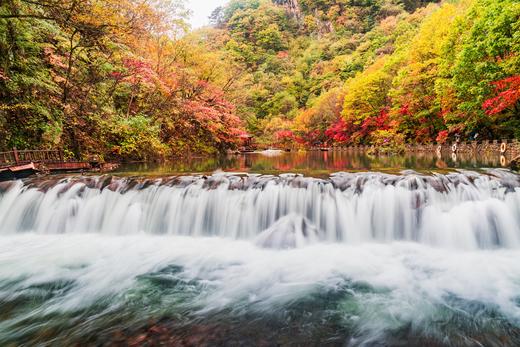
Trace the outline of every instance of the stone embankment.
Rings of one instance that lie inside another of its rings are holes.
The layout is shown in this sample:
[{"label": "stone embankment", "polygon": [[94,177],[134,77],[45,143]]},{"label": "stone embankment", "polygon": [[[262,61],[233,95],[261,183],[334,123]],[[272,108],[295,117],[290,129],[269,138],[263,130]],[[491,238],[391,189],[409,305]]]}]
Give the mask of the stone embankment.
[{"label": "stone embankment", "polygon": [[485,140],[483,141],[472,141],[438,145],[416,145],[407,147],[407,151],[428,152],[436,152],[440,150],[443,154],[445,152],[458,153],[471,153],[494,154],[504,156],[508,161],[520,155],[520,142],[517,140]]},{"label": "stone embankment", "polygon": [[[431,153],[439,152],[444,154],[447,153],[464,153],[487,154],[485,155],[495,154],[499,156],[504,156],[508,161],[520,156],[520,141],[515,139],[516,140],[499,140],[469,141],[465,142],[465,141],[442,144],[414,145],[406,145],[406,151],[411,153],[415,152],[420,153],[426,152]],[[377,150],[376,146],[372,145],[370,146],[331,147],[331,150],[355,150],[364,151]]]}]

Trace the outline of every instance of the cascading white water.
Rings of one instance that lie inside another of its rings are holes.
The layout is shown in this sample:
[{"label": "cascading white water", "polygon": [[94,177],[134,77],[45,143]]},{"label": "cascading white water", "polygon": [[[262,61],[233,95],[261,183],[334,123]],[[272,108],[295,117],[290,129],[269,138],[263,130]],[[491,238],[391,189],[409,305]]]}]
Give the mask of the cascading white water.
[{"label": "cascading white water", "polygon": [[338,173],[327,179],[306,178],[298,175],[265,176],[255,175],[245,176],[218,174],[208,177],[183,177],[140,180],[127,178],[97,177],[65,178],[54,182],[33,180],[24,182],[6,183],[0,186],[0,234],[11,234],[29,232],[41,234],[78,233],[127,234],[165,234],[191,236],[218,236],[236,239],[254,240],[261,246],[278,248],[295,247],[316,241],[352,243],[371,242],[412,241],[432,246],[469,249],[494,248],[520,248],[520,179],[508,171],[494,170],[484,174],[469,172],[429,175],[409,172],[399,176],[375,173]]},{"label": "cascading white water", "polygon": [[[141,338],[140,327],[160,319],[165,326],[159,328],[167,338],[207,336],[210,345],[271,345],[317,345],[380,346],[424,345],[441,346],[518,346],[520,342],[520,176],[505,170],[424,175],[409,171],[399,175],[372,173],[338,173],[325,180],[292,175],[273,176],[218,174],[211,176],[160,178],[73,177],[36,179],[0,183],[0,345],[114,345],[124,333]],[[221,336],[212,341],[211,330],[216,329]]]}]

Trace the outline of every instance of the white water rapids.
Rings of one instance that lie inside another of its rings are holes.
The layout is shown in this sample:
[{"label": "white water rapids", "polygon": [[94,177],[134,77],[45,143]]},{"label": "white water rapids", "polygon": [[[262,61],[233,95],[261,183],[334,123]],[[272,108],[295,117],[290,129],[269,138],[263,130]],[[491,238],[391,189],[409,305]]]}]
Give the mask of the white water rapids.
[{"label": "white water rapids", "polygon": [[462,249],[520,248],[520,181],[516,175],[503,171],[494,171],[488,175],[467,172],[444,175],[426,176],[413,173],[401,176],[372,173],[358,174],[337,174],[326,180],[287,175],[281,177],[217,175],[209,177],[184,177],[152,180],[120,179],[109,177],[73,178],[52,182],[13,183],[5,186],[0,197],[0,234],[28,232],[43,234],[99,233],[109,235],[149,234],[195,236],[217,236],[235,239],[257,240],[261,244],[282,248],[298,246],[317,241],[349,243],[411,241],[427,245]]},{"label": "white water rapids", "polygon": [[[208,177],[149,178],[76,177],[51,180],[0,183],[0,312],[0,344],[49,345],[70,343],[70,337],[99,332],[113,324],[112,315],[135,311],[143,318],[179,314],[203,318],[218,311],[234,317],[247,316],[247,320],[234,328],[256,330],[262,319],[284,325],[272,315],[298,308],[302,310],[298,324],[310,331],[330,323],[347,331],[340,345],[371,346],[410,345],[410,336],[422,336],[434,346],[515,346],[520,340],[520,178],[511,172],[496,170],[484,173],[462,172],[442,175],[358,173],[339,173],[326,180],[292,175],[272,176],[218,174]],[[60,326],[52,340],[42,341],[39,329]],[[65,315],[74,328],[65,329],[58,315]],[[302,299],[320,303],[307,310]]]}]

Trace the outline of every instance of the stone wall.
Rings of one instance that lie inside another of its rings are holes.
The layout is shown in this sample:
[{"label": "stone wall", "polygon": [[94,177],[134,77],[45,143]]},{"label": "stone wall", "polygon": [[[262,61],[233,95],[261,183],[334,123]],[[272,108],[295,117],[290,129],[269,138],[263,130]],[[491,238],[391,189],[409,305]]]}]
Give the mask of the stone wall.
[{"label": "stone wall", "polygon": [[[520,142],[517,140],[505,140],[501,141],[497,140],[492,141],[488,140],[483,141],[470,141],[466,142],[462,141],[458,143],[455,151],[454,144],[455,143],[439,145],[416,145],[407,147],[407,151],[414,152],[436,152],[440,149],[442,153],[448,152],[464,153],[487,154],[487,155],[494,154],[498,156],[504,156],[508,161],[520,155]],[[503,142],[505,145],[505,152],[502,153],[501,149]]]},{"label": "stone wall", "polygon": [[[520,140],[485,140],[483,141],[462,141],[458,143],[456,149],[453,147],[454,143],[422,145],[407,145],[406,151],[410,153],[436,153],[439,151],[444,154],[449,153],[479,154],[486,155],[495,155],[498,157],[504,157],[508,161],[520,156]],[[376,150],[375,146],[370,146],[333,147],[332,150],[354,150],[363,151]],[[505,152],[501,152],[502,143],[505,143],[506,148]]]}]

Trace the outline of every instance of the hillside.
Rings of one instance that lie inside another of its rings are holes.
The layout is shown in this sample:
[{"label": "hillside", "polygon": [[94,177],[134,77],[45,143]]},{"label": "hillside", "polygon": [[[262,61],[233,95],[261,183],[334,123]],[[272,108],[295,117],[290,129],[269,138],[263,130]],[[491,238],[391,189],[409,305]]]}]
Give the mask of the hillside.
[{"label": "hillside", "polygon": [[458,134],[466,138],[520,138],[520,4],[514,0],[462,0],[454,1],[388,0],[234,0],[212,14],[213,27],[189,32],[183,2],[160,0],[147,1],[9,0],[0,3],[0,150],[32,148],[65,148],[69,156],[82,157],[95,153],[107,159],[152,160],[192,154],[221,152],[240,146],[240,135],[249,132],[262,144],[306,147],[321,144],[375,144],[393,149],[407,142],[419,143],[442,142]]},{"label": "hillside", "polygon": [[234,1],[214,14],[215,23],[223,32],[224,49],[242,71],[235,83],[235,93],[228,93],[247,121],[248,128],[267,143],[274,141],[309,145],[334,142],[347,144],[370,143],[381,145],[409,142],[428,143],[434,141],[444,141],[455,134],[483,138],[511,138],[520,136],[520,111],[518,103],[520,95],[519,28],[520,4],[516,1],[473,0],[436,2],[424,1],[323,1]]},{"label": "hillside", "polygon": [[205,77],[208,65],[216,56],[182,38],[187,29],[186,12],[181,1],[153,1],[113,0],[93,1],[71,0],[8,0],[0,3],[0,149],[65,148],[68,156],[83,157],[94,153],[108,159],[149,160],[194,153],[211,153],[235,147],[243,128],[232,104],[226,100],[221,89]]}]

